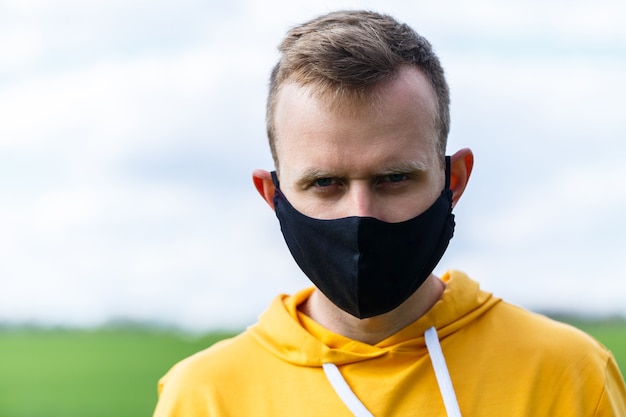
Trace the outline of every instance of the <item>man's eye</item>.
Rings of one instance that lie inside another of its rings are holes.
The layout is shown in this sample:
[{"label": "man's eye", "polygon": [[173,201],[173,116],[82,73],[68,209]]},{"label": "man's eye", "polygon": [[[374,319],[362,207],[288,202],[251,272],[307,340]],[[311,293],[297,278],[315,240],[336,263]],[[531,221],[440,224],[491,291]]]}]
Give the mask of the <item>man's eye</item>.
[{"label": "man's eye", "polygon": [[385,176],[384,179],[385,180],[389,182],[399,182],[403,181],[407,179],[407,175],[399,173],[395,173],[397,174],[390,174]]},{"label": "man's eye", "polygon": [[333,178],[320,178],[314,181],[314,185],[320,187],[326,187],[330,186],[334,184],[334,182]]}]

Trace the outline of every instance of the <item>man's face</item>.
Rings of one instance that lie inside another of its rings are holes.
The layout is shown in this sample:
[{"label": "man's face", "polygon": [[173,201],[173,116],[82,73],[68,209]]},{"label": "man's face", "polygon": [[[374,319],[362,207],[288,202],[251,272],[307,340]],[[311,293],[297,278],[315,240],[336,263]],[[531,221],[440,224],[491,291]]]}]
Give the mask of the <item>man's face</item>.
[{"label": "man's face", "polygon": [[401,70],[398,77],[378,85],[371,101],[367,104],[329,107],[328,101],[311,95],[309,89],[291,83],[284,85],[279,93],[275,117],[277,154],[280,165],[279,177],[281,189],[291,204],[303,214],[317,219],[332,219],[350,216],[367,216],[390,222],[400,222],[416,216],[426,210],[440,194],[444,186],[444,171],[437,149],[437,131],[435,127],[436,99],[431,86],[419,69],[407,66]]}]

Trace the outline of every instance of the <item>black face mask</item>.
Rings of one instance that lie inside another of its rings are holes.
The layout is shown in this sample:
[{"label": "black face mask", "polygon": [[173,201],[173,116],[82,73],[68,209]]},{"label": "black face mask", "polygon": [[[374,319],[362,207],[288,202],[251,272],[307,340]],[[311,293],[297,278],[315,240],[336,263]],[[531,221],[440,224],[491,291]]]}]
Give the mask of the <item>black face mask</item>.
[{"label": "black face mask", "polygon": [[300,213],[290,204],[280,190],[276,174],[271,172],[276,190],[273,200],[275,211],[280,223],[282,232],[288,247],[298,265],[318,289],[332,302],[341,309],[358,318],[366,318],[389,312],[397,307],[415,292],[432,272],[444,253],[453,234],[455,222],[452,212],[452,193],[449,187],[450,163],[446,156],[446,184],[441,194],[426,211],[414,218],[398,223],[389,223],[370,217],[359,217],[355,216],[330,220],[322,220],[311,218]]}]

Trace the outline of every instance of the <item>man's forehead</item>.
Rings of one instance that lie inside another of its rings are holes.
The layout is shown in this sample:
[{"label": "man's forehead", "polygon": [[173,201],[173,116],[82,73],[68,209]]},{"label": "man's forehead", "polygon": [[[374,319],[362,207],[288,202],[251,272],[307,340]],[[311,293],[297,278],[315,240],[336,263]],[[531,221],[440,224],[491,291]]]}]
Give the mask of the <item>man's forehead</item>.
[{"label": "man's forehead", "polygon": [[419,71],[406,71],[397,78],[370,91],[368,95],[360,95],[358,99],[348,98],[331,100],[319,97],[312,86],[302,86],[292,82],[285,84],[279,93],[275,116],[275,148],[279,161],[288,155],[296,165],[309,166],[316,170],[332,168],[334,159],[340,166],[343,158],[353,159],[351,153],[358,152],[371,157],[370,151],[376,153],[369,161],[376,160],[372,170],[393,171],[399,163],[406,165],[413,164],[413,170],[418,165],[431,166],[430,162],[439,152],[436,124],[436,100],[428,82]]},{"label": "man's forehead", "polygon": [[279,139],[281,125],[292,120],[280,117],[283,112],[289,113],[289,109],[295,104],[305,103],[309,106],[313,106],[318,110],[329,112],[346,117],[356,117],[360,114],[373,114],[377,111],[383,113],[390,104],[388,97],[394,95],[394,100],[400,95],[405,96],[405,100],[411,102],[406,106],[422,110],[435,130],[438,120],[438,111],[437,98],[430,82],[418,67],[407,65],[387,79],[361,88],[351,87],[340,87],[320,81],[303,84],[291,79],[285,81],[277,90],[273,119],[276,129],[276,140]]},{"label": "man's forehead", "polygon": [[424,71],[416,65],[410,64],[402,64],[396,71],[390,72],[387,76],[372,84],[356,85],[343,84],[337,81],[321,78],[315,78],[311,79],[302,77],[295,73],[280,83],[277,90],[276,99],[279,103],[283,90],[297,90],[302,94],[320,100],[330,108],[347,110],[365,108],[377,105],[380,96],[391,84],[400,79],[414,83],[418,81],[421,85],[422,94],[434,103],[433,111],[437,111],[437,98],[434,89]]}]

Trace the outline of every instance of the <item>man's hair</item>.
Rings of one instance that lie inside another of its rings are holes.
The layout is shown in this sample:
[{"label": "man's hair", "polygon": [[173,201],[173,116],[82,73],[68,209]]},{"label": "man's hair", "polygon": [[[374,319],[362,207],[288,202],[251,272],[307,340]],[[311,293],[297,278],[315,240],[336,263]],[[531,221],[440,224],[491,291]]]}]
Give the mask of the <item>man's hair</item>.
[{"label": "man's hair", "polygon": [[362,97],[378,83],[396,76],[401,68],[408,64],[417,66],[429,81],[436,95],[438,107],[435,119],[438,137],[438,150],[443,162],[450,123],[449,104],[449,91],[442,67],[429,42],[407,25],[399,22],[390,16],[368,11],[338,11],[323,15],[290,30],[279,47],[281,55],[271,74],[266,119],[268,138],[276,169],[279,165],[276,150],[275,108],[280,87],[287,82],[293,82],[301,86],[310,86],[318,95],[337,99]]}]

